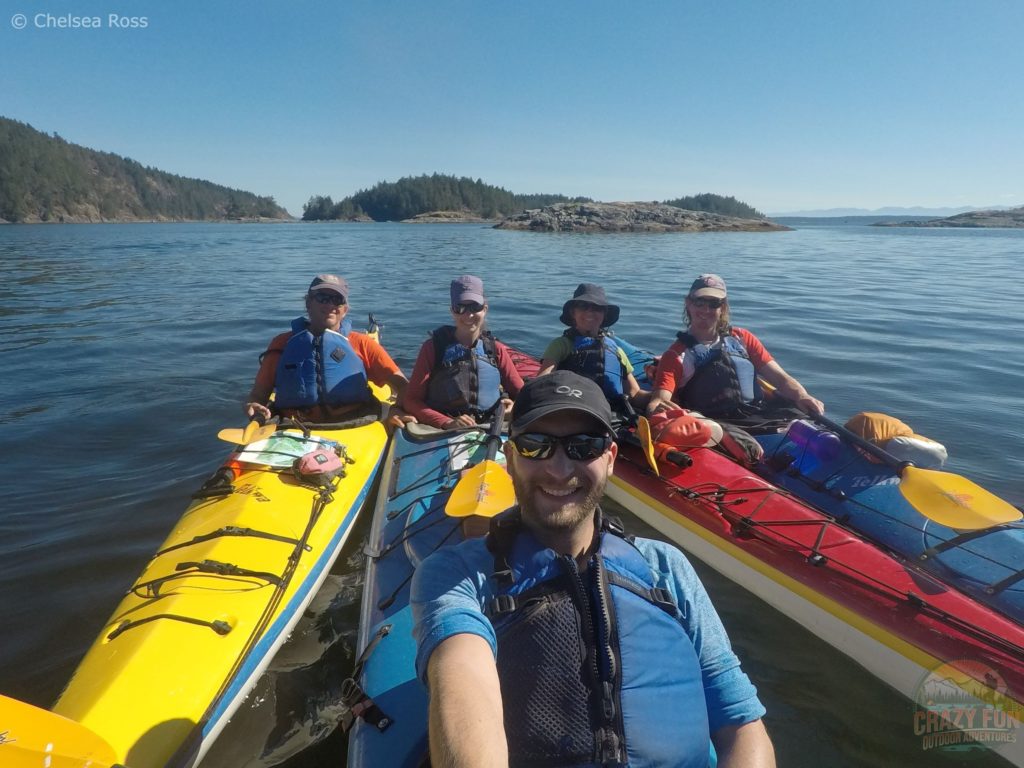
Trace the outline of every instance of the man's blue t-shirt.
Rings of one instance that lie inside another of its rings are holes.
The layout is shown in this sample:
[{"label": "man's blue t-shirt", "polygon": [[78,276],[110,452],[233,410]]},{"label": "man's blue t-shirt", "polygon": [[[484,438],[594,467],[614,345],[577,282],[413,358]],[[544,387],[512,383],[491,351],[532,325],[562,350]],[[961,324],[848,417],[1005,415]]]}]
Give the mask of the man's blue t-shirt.
[{"label": "man's blue t-shirt", "polygon": [[[684,555],[674,546],[653,540],[637,538],[635,544],[652,569],[656,585],[670,591],[682,614],[681,624],[692,641],[701,667],[711,734],[723,726],[737,726],[760,719],[766,712],[732,649],[722,623],[697,575]],[[489,641],[493,654],[497,652],[496,633],[482,609],[495,597],[494,560],[482,539],[472,539],[456,546],[443,548],[429,557],[418,567],[412,583],[411,599],[417,645],[416,669],[420,679],[426,683],[427,663],[432,652],[445,639],[457,634],[475,634]]]}]

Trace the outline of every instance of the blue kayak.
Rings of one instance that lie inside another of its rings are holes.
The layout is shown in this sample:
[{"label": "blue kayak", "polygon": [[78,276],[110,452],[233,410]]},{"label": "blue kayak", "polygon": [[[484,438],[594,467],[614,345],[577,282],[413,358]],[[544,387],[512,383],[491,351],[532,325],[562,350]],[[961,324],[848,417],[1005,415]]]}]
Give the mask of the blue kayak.
[{"label": "blue kayak", "polygon": [[367,547],[366,572],[357,646],[360,652],[355,671],[347,686],[346,701],[358,714],[350,730],[348,764],[353,768],[388,766],[414,766],[425,764],[427,753],[427,691],[416,676],[414,667],[416,647],[412,632],[412,617],[409,602],[411,577],[419,563],[437,549],[464,541],[460,520],[446,516],[444,507],[463,470],[485,459],[488,438],[486,430],[441,431],[413,424],[395,433],[385,463]]},{"label": "blue kayak", "polygon": [[[900,490],[900,477],[895,467],[873,461],[845,437],[823,426],[800,420],[799,424],[776,433],[755,436],[765,451],[764,459],[753,468],[758,475],[816,508],[884,550],[912,563],[1012,620],[1024,625],[1024,523],[1017,521],[977,530],[958,530],[934,521],[913,506]],[[643,387],[651,387],[647,372],[654,356],[616,336],[616,342],[625,350],[634,366],[634,374]]]}]

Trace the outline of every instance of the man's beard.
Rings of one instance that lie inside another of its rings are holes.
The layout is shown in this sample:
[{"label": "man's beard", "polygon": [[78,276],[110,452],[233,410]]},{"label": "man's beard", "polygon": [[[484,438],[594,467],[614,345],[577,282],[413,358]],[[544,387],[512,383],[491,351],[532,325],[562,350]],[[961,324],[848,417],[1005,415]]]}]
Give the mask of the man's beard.
[{"label": "man's beard", "polygon": [[530,527],[540,531],[563,534],[572,532],[588,522],[604,494],[607,477],[601,479],[593,484],[583,497],[563,505],[554,512],[550,509],[556,502],[551,496],[544,496],[542,510],[534,503],[538,495],[543,493],[535,483],[513,477],[513,484],[523,520]]}]

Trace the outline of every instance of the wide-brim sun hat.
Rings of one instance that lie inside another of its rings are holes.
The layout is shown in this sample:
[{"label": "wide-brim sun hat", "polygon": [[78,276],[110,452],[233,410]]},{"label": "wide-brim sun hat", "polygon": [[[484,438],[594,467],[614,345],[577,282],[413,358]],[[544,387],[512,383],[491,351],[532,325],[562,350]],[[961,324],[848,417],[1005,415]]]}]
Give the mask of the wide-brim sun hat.
[{"label": "wide-brim sun hat", "polygon": [[619,319],[620,311],[619,306],[609,303],[604,289],[596,284],[581,283],[574,292],[573,297],[563,305],[560,321],[567,326],[573,327],[575,324],[571,312],[573,304],[584,302],[603,307],[606,312],[601,327],[610,327]]}]

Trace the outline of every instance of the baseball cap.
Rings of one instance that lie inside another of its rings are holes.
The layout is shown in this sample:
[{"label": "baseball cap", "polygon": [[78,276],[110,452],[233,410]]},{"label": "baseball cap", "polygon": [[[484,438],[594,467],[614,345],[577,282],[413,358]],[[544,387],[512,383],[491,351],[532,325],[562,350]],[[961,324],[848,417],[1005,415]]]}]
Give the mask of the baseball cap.
[{"label": "baseball cap", "polygon": [[322,274],[316,276],[310,284],[308,291],[310,293],[327,290],[335,292],[342,296],[346,303],[348,302],[349,287],[345,279],[333,274]]},{"label": "baseball cap", "polygon": [[715,274],[707,273],[699,276],[692,284],[689,291],[688,296],[692,298],[704,297],[704,296],[723,299],[727,297],[725,281],[719,276]]},{"label": "baseball cap", "polygon": [[482,280],[478,277],[471,275],[462,275],[451,282],[450,288],[451,306],[456,306],[463,303],[474,303],[482,305],[486,303],[484,296],[484,290]]},{"label": "baseball cap", "polygon": [[570,371],[555,371],[550,374],[535,378],[526,383],[516,398],[510,432],[516,434],[521,433],[540,418],[559,411],[572,410],[592,416],[602,423],[609,433],[613,433],[611,408],[601,388],[592,380]]}]

